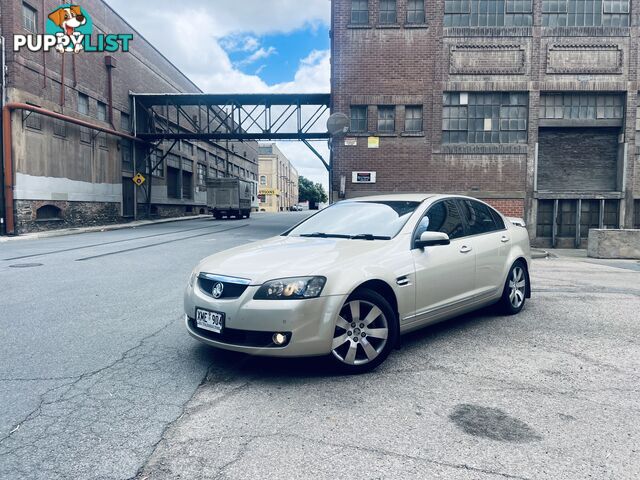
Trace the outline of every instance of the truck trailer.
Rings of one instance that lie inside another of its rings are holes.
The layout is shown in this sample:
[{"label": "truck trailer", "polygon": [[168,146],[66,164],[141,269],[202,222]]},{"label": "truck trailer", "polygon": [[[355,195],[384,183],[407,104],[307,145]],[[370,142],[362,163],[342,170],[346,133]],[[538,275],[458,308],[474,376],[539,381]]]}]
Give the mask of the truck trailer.
[{"label": "truck trailer", "polygon": [[253,196],[253,190],[251,182],[236,178],[215,178],[207,180],[207,204],[210,212],[216,219],[220,219],[224,217],[249,218],[251,214]]}]

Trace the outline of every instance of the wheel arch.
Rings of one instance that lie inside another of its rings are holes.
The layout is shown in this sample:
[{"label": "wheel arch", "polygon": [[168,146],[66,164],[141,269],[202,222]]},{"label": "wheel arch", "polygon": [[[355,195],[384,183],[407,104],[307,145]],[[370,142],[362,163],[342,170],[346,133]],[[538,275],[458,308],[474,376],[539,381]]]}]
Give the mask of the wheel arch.
[{"label": "wheel arch", "polygon": [[526,286],[526,298],[530,299],[532,295],[531,289],[530,272],[530,267],[529,263],[525,257],[521,256],[516,258],[515,259],[512,264],[513,266],[514,264],[519,262],[524,264],[527,283]]},{"label": "wheel arch", "polygon": [[361,290],[367,289],[375,292],[379,294],[387,300],[391,306],[399,323],[399,309],[397,297],[393,289],[386,281],[378,279],[371,279],[359,285],[353,290],[349,296],[350,298],[355,293]]}]

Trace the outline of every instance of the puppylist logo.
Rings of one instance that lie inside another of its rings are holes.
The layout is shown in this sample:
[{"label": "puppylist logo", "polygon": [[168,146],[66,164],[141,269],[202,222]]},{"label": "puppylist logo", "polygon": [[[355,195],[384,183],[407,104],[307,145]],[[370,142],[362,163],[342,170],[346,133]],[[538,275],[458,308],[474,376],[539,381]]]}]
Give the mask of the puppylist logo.
[{"label": "puppylist logo", "polygon": [[130,43],[133,38],[133,34],[99,34],[93,37],[93,23],[91,18],[82,6],[71,4],[67,4],[59,7],[48,15],[45,34],[14,35],[14,51],[18,51],[23,48],[33,52],[48,51],[55,49],[61,53],[68,52],[78,53],[82,51],[89,52],[129,52]]}]

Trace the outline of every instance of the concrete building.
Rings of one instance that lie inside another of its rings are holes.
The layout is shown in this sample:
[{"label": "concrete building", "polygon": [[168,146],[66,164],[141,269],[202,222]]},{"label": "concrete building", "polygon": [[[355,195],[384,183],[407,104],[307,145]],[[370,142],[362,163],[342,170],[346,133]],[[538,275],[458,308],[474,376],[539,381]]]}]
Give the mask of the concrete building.
[{"label": "concrete building", "polygon": [[332,111],[345,113],[351,117],[351,133],[335,143],[332,188],[335,197],[351,197],[386,192],[445,192],[467,194],[486,200],[508,215],[526,218],[534,243],[543,246],[585,246],[589,228],[640,227],[640,115],[638,107],[640,44],[640,0],[412,0],[332,0]]},{"label": "concrete building", "polygon": [[288,211],[293,206],[299,204],[299,192],[298,173],[289,160],[278,148],[275,144],[261,144],[259,148],[260,153],[259,158],[259,192],[260,210],[269,212]]},{"label": "concrete building", "polygon": [[[16,233],[48,229],[118,222],[141,215],[147,211],[146,188],[152,181],[151,212],[156,216],[175,216],[204,212],[206,199],[206,176],[237,176],[257,182],[258,166],[258,145],[254,142],[209,143],[184,141],[177,144],[150,178],[147,162],[131,141],[58,119],[19,109],[13,112],[11,119],[12,135],[10,139],[13,164],[8,176],[13,197],[11,204],[3,203],[2,219],[6,217],[5,209],[14,209]],[[50,15],[60,7],[60,1],[0,0],[0,34],[4,37],[7,69],[3,89],[5,103],[24,103],[122,133],[132,133],[132,111],[129,92],[151,93],[199,92],[198,87],[104,2],[99,0],[81,1],[83,15],[92,22],[92,42],[96,45],[101,34],[131,34],[130,51],[62,53],[55,50],[33,52],[24,47],[14,53],[14,35],[41,35],[51,28]],[[153,163],[164,156],[171,143],[165,141],[152,156]],[[140,188],[131,179],[138,173],[145,175],[146,181]]]}]

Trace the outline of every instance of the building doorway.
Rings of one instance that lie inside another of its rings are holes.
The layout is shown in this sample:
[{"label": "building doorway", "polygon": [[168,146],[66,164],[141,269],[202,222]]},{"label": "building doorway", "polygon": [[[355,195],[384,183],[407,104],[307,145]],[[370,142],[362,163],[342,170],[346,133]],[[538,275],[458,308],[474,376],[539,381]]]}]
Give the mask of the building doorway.
[{"label": "building doorway", "polygon": [[131,178],[127,177],[122,177],[122,190],[123,194],[122,205],[122,214],[124,218],[131,218],[135,217],[135,185]]},{"label": "building doorway", "polygon": [[620,228],[620,204],[621,198],[619,172],[620,156],[623,145],[619,143],[620,127],[579,128],[571,127],[544,127],[539,130],[538,158],[536,182],[537,208],[536,245],[543,247],[564,248],[586,248],[589,228]]}]

